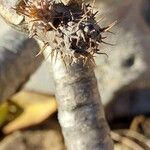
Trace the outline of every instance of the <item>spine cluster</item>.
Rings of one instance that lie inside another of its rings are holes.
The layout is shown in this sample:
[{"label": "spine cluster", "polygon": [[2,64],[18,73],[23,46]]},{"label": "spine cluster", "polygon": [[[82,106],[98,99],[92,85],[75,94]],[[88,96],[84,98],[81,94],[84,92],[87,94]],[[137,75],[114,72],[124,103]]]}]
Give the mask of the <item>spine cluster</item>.
[{"label": "spine cluster", "polygon": [[15,9],[17,13],[24,16],[27,24],[28,24],[29,36],[34,37],[35,36],[42,40],[45,44],[44,48],[39,52],[39,54],[44,50],[47,45],[51,45],[51,41],[47,41],[42,37],[40,37],[39,31],[46,35],[49,35],[54,32],[55,33],[52,41],[53,43],[52,49],[53,47],[52,53],[57,52],[55,54],[60,53],[63,59],[70,58],[71,62],[75,62],[82,58],[84,63],[91,61],[94,65],[94,54],[105,54],[100,52],[99,47],[100,43],[106,43],[102,40],[106,37],[101,36],[104,32],[108,32],[110,28],[114,26],[116,22],[113,23],[105,28],[101,28],[96,20],[96,14],[99,12],[94,12],[93,7],[89,4],[85,4],[83,1],[82,4],[76,3],[71,4],[67,6],[62,3],[57,3],[52,0],[38,0],[40,1],[28,0],[27,2],[24,0],[17,5]]}]

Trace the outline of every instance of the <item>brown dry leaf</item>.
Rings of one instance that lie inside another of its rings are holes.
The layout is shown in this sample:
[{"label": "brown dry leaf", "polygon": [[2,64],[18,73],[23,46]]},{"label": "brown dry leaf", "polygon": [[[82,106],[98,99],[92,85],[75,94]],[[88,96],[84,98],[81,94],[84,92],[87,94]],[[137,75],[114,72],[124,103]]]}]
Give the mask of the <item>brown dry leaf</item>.
[{"label": "brown dry leaf", "polygon": [[23,91],[13,97],[12,98],[11,100],[16,103],[24,109],[23,113],[18,117],[16,119],[9,123],[5,126],[4,125],[3,132],[6,134],[10,133],[16,130],[17,130],[31,126],[36,125],[42,122],[46,119],[57,110],[57,106],[55,98],[51,96],[52,97],[44,95],[30,92],[27,92]]},{"label": "brown dry leaf", "polygon": [[125,145],[123,146],[127,147],[132,150],[144,150],[144,148],[133,140],[127,137],[121,135],[115,132],[112,132],[111,130],[111,136],[113,140],[121,144],[121,145]]},{"label": "brown dry leaf", "polygon": [[132,122],[130,126],[130,130],[137,131],[138,131],[140,127],[139,126],[144,122],[145,118],[143,115],[138,115],[140,116],[135,117]]}]

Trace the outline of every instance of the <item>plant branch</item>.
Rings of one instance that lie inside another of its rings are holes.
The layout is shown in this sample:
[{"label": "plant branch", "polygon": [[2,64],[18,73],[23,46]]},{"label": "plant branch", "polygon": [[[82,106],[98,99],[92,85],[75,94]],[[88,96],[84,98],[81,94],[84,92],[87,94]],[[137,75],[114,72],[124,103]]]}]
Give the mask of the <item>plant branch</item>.
[{"label": "plant branch", "polygon": [[[53,71],[56,87],[56,94],[58,105],[58,111],[59,121],[61,125],[66,144],[68,150],[113,150],[113,145],[110,136],[110,132],[107,123],[105,119],[103,108],[97,86],[97,83],[93,68],[93,66],[90,62],[83,67],[82,61],[78,63],[74,63],[73,65],[67,65],[66,67],[63,61],[58,55],[56,62],[52,64]],[[46,49],[46,51],[48,50],[50,49]],[[50,59],[49,57],[49,61],[51,61]]]},{"label": "plant branch", "polygon": [[37,43],[34,39],[28,39],[27,37],[22,34],[18,33],[14,31],[8,31],[3,37],[0,41],[0,100],[4,100],[9,98],[12,95],[21,89],[25,82],[27,82],[31,74],[38,68],[42,61],[42,55],[38,58],[34,58],[37,53],[39,49],[39,47]]}]

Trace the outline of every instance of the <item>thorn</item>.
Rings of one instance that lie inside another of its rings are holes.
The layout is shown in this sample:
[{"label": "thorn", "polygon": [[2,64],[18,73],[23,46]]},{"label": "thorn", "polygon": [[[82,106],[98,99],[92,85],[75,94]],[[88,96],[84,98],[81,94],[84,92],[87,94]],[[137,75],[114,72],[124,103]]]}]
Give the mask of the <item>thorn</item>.
[{"label": "thorn", "polygon": [[101,44],[102,43],[112,46],[115,46],[116,44],[107,43],[107,42],[101,40]]},{"label": "thorn", "polygon": [[43,51],[48,47],[46,46],[50,46],[49,45],[48,41],[47,43],[45,43],[43,47],[36,56],[37,58],[41,53],[42,55]]},{"label": "thorn", "polygon": [[74,18],[73,14],[69,9],[70,16],[71,14],[71,19],[74,20]]},{"label": "thorn", "polygon": [[79,37],[75,38],[77,39],[76,44],[76,46],[78,46],[80,39]]},{"label": "thorn", "polygon": [[99,13],[101,12],[97,11],[93,14],[93,18],[94,17]]},{"label": "thorn", "polygon": [[90,3],[88,3],[84,6],[88,7],[91,7]]},{"label": "thorn", "polygon": [[101,39],[106,39],[108,37],[101,37]]},{"label": "thorn", "polygon": [[84,42],[86,42],[86,39],[83,32],[81,35],[81,36]]},{"label": "thorn", "polygon": [[110,31],[105,31],[114,35],[115,35],[115,33]]},{"label": "thorn", "polygon": [[95,25],[96,24],[97,24],[105,18],[104,16],[100,18],[96,21]]},{"label": "thorn", "polygon": [[72,56],[70,56],[70,64],[73,65],[75,61],[74,57]]},{"label": "thorn", "polygon": [[115,21],[112,23],[107,27],[106,28],[105,30],[104,28],[104,32],[106,32],[110,30],[113,26],[117,24],[117,21]]},{"label": "thorn", "polygon": [[51,22],[48,23],[56,32],[57,30]]},{"label": "thorn", "polygon": [[87,62],[88,60],[88,57],[85,57],[83,60],[83,65],[84,67]]},{"label": "thorn", "polygon": [[89,10],[87,11],[86,12],[78,23],[77,26],[78,28],[79,26],[83,20],[87,17],[87,14],[91,11]]},{"label": "thorn", "polygon": [[29,21],[29,23],[34,22],[40,21],[39,17],[38,19],[33,19]]},{"label": "thorn", "polygon": [[92,34],[96,31],[95,30],[94,28],[91,32],[90,30],[90,34]]},{"label": "thorn", "polygon": [[89,43],[90,43],[89,47],[90,51],[88,52],[92,52],[92,41],[90,37],[89,39]]},{"label": "thorn", "polygon": [[100,52],[96,52],[96,54],[100,54],[104,55],[108,58],[109,57],[106,53]]}]

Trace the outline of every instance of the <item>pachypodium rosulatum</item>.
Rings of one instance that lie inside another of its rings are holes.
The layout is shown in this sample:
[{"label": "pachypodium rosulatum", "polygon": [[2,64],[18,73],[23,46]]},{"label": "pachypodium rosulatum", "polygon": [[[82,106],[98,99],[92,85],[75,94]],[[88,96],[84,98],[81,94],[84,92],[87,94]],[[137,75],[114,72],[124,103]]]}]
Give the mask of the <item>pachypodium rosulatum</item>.
[{"label": "pachypodium rosulatum", "polygon": [[[5,1],[1,2],[0,3],[1,16],[12,26],[17,29],[40,41],[44,43],[43,47],[37,55],[40,55],[44,50],[51,53],[51,58],[47,60],[54,61],[52,60],[58,61],[52,65],[53,72],[56,88],[56,94],[58,106],[58,116],[67,148],[71,150],[83,150],[104,149],[109,150],[113,149],[113,144],[110,135],[110,131],[105,118],[94,72],[95,63],[94,58],[96,54],[106,54],[101,51],[99,45],[102,43],[110,44],[103,41],[106,38],[104,33],[109,31],[116,23],[116,21],[106,27],[102,27],[99,25],[101,20],[96,19],[97,12],[94,7],[95,0],[90,4],[85,3],[81,0],[13,0],[15,4],[10,9],[4,8],[8,3],[4,6]],[[18,19],[9,17],[13,15],[18,16]]]}]

